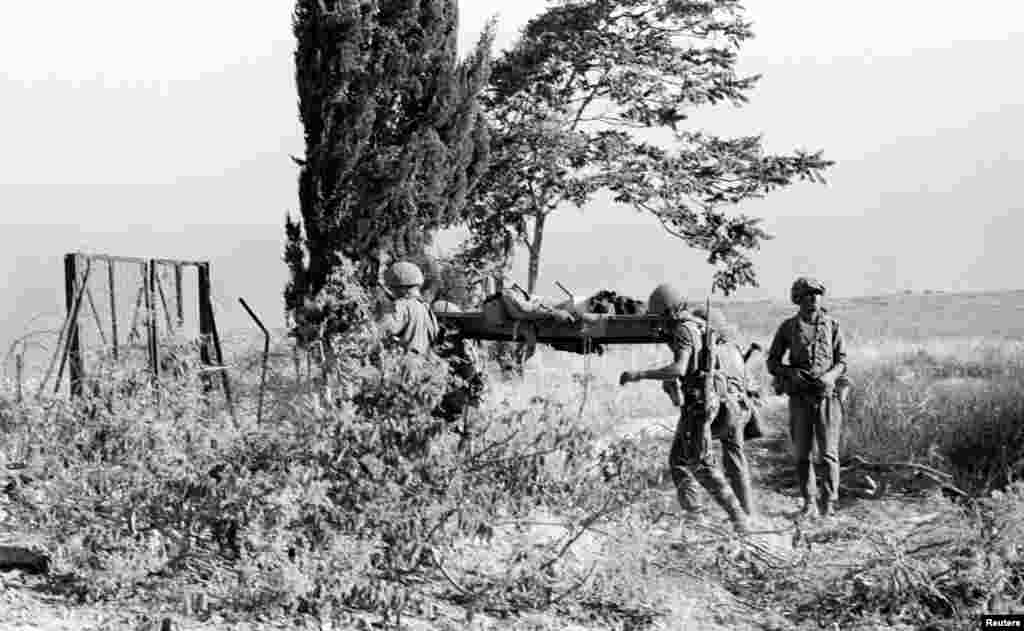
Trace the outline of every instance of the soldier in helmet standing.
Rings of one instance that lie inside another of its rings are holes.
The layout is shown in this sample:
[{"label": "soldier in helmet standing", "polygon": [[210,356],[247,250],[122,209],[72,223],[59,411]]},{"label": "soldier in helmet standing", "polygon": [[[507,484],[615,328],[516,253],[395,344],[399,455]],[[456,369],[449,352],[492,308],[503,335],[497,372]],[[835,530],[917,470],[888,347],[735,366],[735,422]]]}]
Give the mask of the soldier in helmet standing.
[{"label": "soldier in helmet standing", "polygon": [[[439,415],[449,421],[466,420],[465,413],[468,408],[478,406],[481,402],[486,385],[484,373],[481,369],[478,355],[472,342],[461,335],[459,331],[442,325],[439,342],[436,346],[437,354],[448,361],[452,375],[456,378],[454,386],[449,388],[442,400],[437,411]],[[460,313],[461,309],[457,304],[438,299],[431,307],[435,313]]]},{"label": "soldier in helmet standing", "polygon": [[469,430],[465,413],[468,407],[479,405],[485,385],[474,350],[467,340],[442,328],[434,312],[459,312],[457,305],[439,300],[429,307],[420,294],[425,279],[418,266],[405,260],[394,264],[385,275],[385,282],[393,300],[393,310],[379,322],[384,335],[394,344],[410,352],[420,354],[432,353],[448,362],[450,372],[453,377],[437,407],[432,412],[434,416],[449,422],[463,421],[463,427],[456,431],[462,435],[461,445],[467,444]]},{"label": "soldier in helmet standing", "polygon": [[698,482],[724,508],[735,529],[742,533],[748,531],[752,500],[748,466],[743,450],[743,429],[749,416],[749,410],[744,404],[745,390],[738,385],[746,378],[742,357],[732,358],[722,356],[713,348],[712,357],[717,366],[714,388],[717,400],[712,403],[710,416],[720,428],[728,480],[719,467],[711,444],[712,432],[705,407],[701,369],[698,359],[704,347],[704,328],[710,324],[712,331],[725,329],[724,319],[719,312],[703,313],[702,307],[689,311],[681,293],[670,284],[658,285],[650,297],[648,314],[664,316],[670,335],[669,346],[673,353],[673,363],[657,369],[623,372],[620,378],[621,385],[640,380],[658,380],[664,382],[678,382],[680,388],[664,387],[675,401],[680,393],[682,408],[669,459],[670,470],[681,507],[691,515],[699,514],[701,510],[697,489]]},{"label": "soldier in helmet standing", "polygon": [[393,309],[381,319],[380,326],[385,336],[390,340],[408,351],[423,354],[427,353],[438,337],[440,330],[437,319],[420,294],[420,289],[424,282],[424,276],[415,264],[405,261],[399,261],[392,265],[385,275],[385,282],[393,300]]},{"label": "soldier in helmet standing", "polygon": [[[811,517],[817,512],[814,502],[815,475],[811,460],[812,449],[816,441],[824,466],[824,472],[821,497],[821,510],[827,517],[834,514],[838,498],[839,478],[839,443],[842,420],[842,408],[836,386],[846,370],[846,351],[844,339],[837,321],[826,313],[820,304],[826,290],[823,283],[813,278],[799,277],[791,286],[791,301],[799,307],[799,312],[781,324],[774,338],[766,360],[767,369],[778,380],[782,390],[789,398],[790,428],[803,504],[800,516]],[[788,351],[788,363],[782,364],[783,357]]]}]

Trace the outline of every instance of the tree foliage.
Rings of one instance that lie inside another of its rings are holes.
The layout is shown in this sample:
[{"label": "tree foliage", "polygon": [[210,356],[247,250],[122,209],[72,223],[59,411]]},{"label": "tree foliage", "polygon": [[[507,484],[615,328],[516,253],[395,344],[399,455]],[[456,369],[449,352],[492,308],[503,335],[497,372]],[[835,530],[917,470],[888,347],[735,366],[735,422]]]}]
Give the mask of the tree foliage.
[{"label": "tree foliage", "polygon": [[361,282],[374,285],[382,259],[421,254],[433,231],[458,221],[466,198],[482,172],[487,158],[487,132],[476,97],[487,80],[492,29],[488,27],[474,51],[463,62],[456,59],[457,9],[455,0],[296,0],[292,27],[296,38],[295,73],[306,153],[299,163],[299,220],[287,217],[285,259],[292,274],[284,296],[290,313],[320,292],[343,257],[357,263]]},{"label": "tree foliage", "polygon": [[[801,179],[821,181],[821,173],[831,164],[818,153],[799,152],[789,156],[765,155],[760,137],[725,139],[684,128],[693,108],[724,103],[743,105],[760,76],[740,76],[736,69],[740,44],[754,35],[737,0],[562,0],[527,24],[518,43],[495,61],[484,100],[492,127],[491,165],[471,200],[469,222],[474,234],[468,247],[489,251],[507,259],[516,244],[526,245],[530,258],[530,290],[536,285],[545,222],[550,213],[567,202],[582,207],[601,189],[613,191],[617,200],[656,215],[670,232],[692,246],[709,252],[708,261],[718,267],[715,285],[726,292],[757,281],[747,253],[768,237],[754,218],[727,215],[724,208]],[[643,141],[638,130],[660,129],[674,140],[670,147]]]},{"label": "tree foliage", "polygon": [[748,253],[759,248],[761,241],[772,237],[761,227],[761,220],[741,214],[730,215],[722,209],[801,180],[825,183],[820,172],[832,163],[823,159],[821,153],[796,152],[790,156],[765,155],[759,136],[724,139],[700,133],[678,133],[678,147],[670,151],[647,144],[636,144],[616,160],[619,169],[608,178],[609,187],[616,192],[615,200],[652,213],[669,233],[692,247],[708,252],[707,262],[716,267],[713,286],[727,294],[742,286],[757,286],[756,273]]}]

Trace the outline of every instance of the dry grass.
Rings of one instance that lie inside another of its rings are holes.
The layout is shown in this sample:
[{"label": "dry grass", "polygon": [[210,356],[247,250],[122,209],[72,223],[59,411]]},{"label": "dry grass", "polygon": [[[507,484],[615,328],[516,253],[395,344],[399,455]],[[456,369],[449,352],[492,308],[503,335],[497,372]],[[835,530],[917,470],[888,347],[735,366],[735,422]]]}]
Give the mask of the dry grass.
[{"label": "dry grass", "polygon": [[[539,502],[530,518],[496,525],[492,543],[452,542],[464,555],[445,559],[445,568],[459,584],[484,571],[500,576],[514,566],[504,562],[548,539],[557,547],[578,536],[560,568],[567,570],[559,592],[567,594],[552,611],[524,614],[506,626],[478,611],[476,620],[481,628],[608,628],[603,612],[638,628],[673,620],[687,628],[812,628],[838,620],[846,628],[885,628],[910,619],[899,611],[942,617],[952,625],[982,600],[1020,598],[1022,565],[1010,551],[1024,543],[1012,525],[1024,506],[1020,489],[967,510],[934,496],[926,500],[893,496],[884,503],[853,503],[838,523],[796,531],[786,515],[792,503],[782,409],[772,410],[773,439],[752,445],[758,492],[769,521],[753,545],[740,545],[718,529],[680,529],[670,487],[647,487],[616,513],[589,525],[578,508]],[[985,304],[986,297],[965,298],[965,306],[934,311],[930,325],[917,313],[889,317],[890,310],[908,310],[928,300],[949,301],[947,296],[863,300],[833,307],[851,337],[850,362],[856,388],[848,407],[843,451],[877,461],[919,461],[956,474],[956,483],[979,493],[1013,478],[1021,453],[1020,428],[1024,409],[1024,342],[987,331],[956,331],[948,319]],[[520,379],[500,380],[495,365],[485,414],[496,415],[550,403],[594,435],[594,452],[608,449],[625,459],[635,477],[656,480],[663,473],[675,411],[655,381],[618,386],[620,372],[666,364],[671,354],[661,346],[612,347],[603,356],[585,357],[540,348]],[[272,419],[307,413],[311,399],[305,359],[296,367],[291,346],[277,331],[270,351],[265,414]],[[249,331],[223,338],[242,433],[253,431],[263,340]],[[793,311],[788,305],[730,305],[726,315],[743,326],[741,340],[767,343],[777,323]],[[992,328],[1016,306],[1017,294],[974,319]],[[228,424],[222,398],[215,397],[214,409],[195,417]],[[0,416],[9,413],[13,384],[7,381],[0,397]],[[30,444],[7,444],[10,461],[31,452]],[[981,587],[987,570],[1001,573],[1001,588]],[[927,531],[900,526],[934,514]],[[682,550],[667,545],[681,537],[702,543]],[[463,611],[449,625],[426,628],[461,628]],[[140,408],[138,423],[153,422]],[[1002,557],[986,560],[988,553],[1001,550]],[[889,330],[876,323],[886,317]],[[24,391],[35,393],[31,380]]]}]

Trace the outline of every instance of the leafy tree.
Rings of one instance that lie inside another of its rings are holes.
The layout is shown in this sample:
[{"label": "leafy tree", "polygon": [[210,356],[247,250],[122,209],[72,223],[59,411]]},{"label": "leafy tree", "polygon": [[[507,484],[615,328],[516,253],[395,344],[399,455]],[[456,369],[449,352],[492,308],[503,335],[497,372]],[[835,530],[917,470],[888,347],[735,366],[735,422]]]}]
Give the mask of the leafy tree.
[{"label": "leafy tree", "polygon": [[299,220],[287,217],[285,260],[292,274],[285,292],[286,309],[293,314],[320,293],[344,258],[356,263],[358,279],[365,286],[374,286],[384,259],[420,255],[435,230],[458,222],[466,198],[486,166],[488,138],[477,97],[488,76],[493,27],[487,28],[473,52],[463,61],[456,60],[457,6],[455,0],[296,0],[292,26],[297,41],[295,64],[300,116],[305,136],[305,156],[299,163]]},{"label": "leafy tree", "polygon": [[[714,285],[726,292],[757,281],[747,253],[768,236],[753,217],[727,215],[723,208],[803,179],[821,181],[821,173],[832,164],[817,153],[798,151],[789,156],[765,155],[760,137],[724,139],[682,128],[692,108],[724,102],[742,105],[759,76],[739,77],[735,68],[741,43],[754,35],[738,0],[562,0],[527,24],[518,43],[494,62],[485,101],[492,128],[491,165],[472,198],[467,218],[473,233],[467,248],[508,260],[516,244],[525,244],[529,257],[528,290],[535,290],[547,216],[568,202],[582,207],[601,189],[612,191],[617,200],[656,215],[670,233],[709,253],[708,261],[718,267]],[[675,145],[669,148],[643,141],[636,132],[647,129],[671,130]]]}]

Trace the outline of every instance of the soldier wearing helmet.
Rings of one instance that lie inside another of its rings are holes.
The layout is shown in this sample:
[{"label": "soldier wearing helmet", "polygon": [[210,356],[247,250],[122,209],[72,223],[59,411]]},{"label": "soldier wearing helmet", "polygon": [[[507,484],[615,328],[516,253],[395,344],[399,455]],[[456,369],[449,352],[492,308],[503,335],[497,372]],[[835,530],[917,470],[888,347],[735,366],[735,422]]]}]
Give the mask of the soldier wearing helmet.
[{"label": "soldier wearing helmet", "polygon": [[745,368],[741,355],[732,358],[718,342],[721,338],[716,335],[712,356],[716,364],[715,387],[716,401],[711,402],[711,417],[718,428],[725,459],[725,476],[719,467],[712,446],[712,424],[707,422],[701,367],[699,361],[704,345],[704,334],[709,323],[713,332],[727,330],[724,318],[720,312],[703,313],[703,307],[689,311],[681,292],[670,285],[662,284],[653,291],[649,300],[649,314],[664,317],[670,339],[669,346],[673,353],[673,362],[661,368],[639,371],[625,371],[620,377],[620,385],[642,380],[658,380],[670,385],[664,388],[682,408],[669,458],[670,470],[681,506],[691,517],[703,513],[697,490],[698,483],[724,508],[737,531],[746,533],[752,506],[748,463],[743,452],[743,428],[750,415],[745,403]]},{"label": "soldier wearing helmet", "polygon": [[[814,502],[816,475],[810,459],[816,442],[823,464],[821,510],[827,517],[834,514],[838,498],[839,478],[839,442],[842,420],[842,407],[836,385],[846,372],[846,350],[844,338],[837,320],[827,314],[821,304],[826,288],[819,280],[801,276],[791,285],[790,300],[799,307],[798,313],[782,323],[775,335],[766,360],[767,369],[777,379],[781,389],[789,397],[790,430],[803,504],[800,516],[811,517],[819,511]],[[788,354],[788,362],[783,364],[783,357]]]},{"label": "soldier wearing helmet", "polygon": [[399,261],[392,265],[385,274],[384,279],[394,301],[392,311],[384,316],[380,323],[383,333],[393,342],[409,351],[423,354],[427,352],[436,340],[440,331],[438,321],[429,307],[421,298],[420,289],[424,282],[424,276],[415,264],[405,261]]},{"label": "soldier wearing helmet", "polygon": [[[436,353],[448,362],[453,379],[434,414],[450,422],[462,420],[462,427],[454,430],[461,435],[460,448],[466,447],[469,436],[468,418],[465,410],[480,405],[486,386],[485,375],[481,368],[479,355],[473,343],[461,335],[457,328],[442,325],[440,340],[435,346]],[[461,313],[461,308],[454,303],[444,300],[436,300],[431,307],[435,314]]]}]

